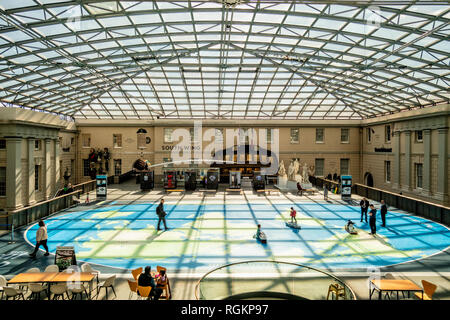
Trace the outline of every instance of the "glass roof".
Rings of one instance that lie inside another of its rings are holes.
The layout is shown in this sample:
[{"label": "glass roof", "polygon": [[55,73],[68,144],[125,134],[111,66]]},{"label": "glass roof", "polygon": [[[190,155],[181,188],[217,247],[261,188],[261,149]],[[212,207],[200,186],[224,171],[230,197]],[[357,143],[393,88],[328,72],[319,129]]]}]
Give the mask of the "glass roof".
[{"label": "glass roof", "polygon": [[128,1],[0,0],[0,101],[5,106],[21,106],[81,118],[114,119],[195,118],[230,119],[361,119],[417,108],[450,102],[450,7],[447,1],[282,1],[278,0]]}]

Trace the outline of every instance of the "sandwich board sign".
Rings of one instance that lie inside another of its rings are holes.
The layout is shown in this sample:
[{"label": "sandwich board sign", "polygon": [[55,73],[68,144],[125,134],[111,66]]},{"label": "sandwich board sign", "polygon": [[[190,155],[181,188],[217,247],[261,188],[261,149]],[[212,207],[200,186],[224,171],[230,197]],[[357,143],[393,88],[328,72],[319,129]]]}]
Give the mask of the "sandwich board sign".
[{"label": "sandwich board sign", "polygon": [[59,268],[60,272],[68,268],[69,266],[77,264],[76,260],[75,251],[73,246],[58,246],[57,248],[56,246],[55,259],[55,263]]}]

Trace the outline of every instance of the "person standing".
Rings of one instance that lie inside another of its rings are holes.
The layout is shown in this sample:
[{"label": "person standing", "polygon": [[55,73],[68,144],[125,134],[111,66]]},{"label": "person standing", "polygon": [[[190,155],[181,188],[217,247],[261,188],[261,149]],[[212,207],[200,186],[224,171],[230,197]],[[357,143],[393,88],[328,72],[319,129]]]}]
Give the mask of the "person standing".
[{"label": "person standing", "polygon": [[387,205],[386,205],[384,200],[381,200],[381,208],[380,210],[382,223],[382,227],[386,227],[386,219],[387,209]]},{"label": "person standing", "polygon": [[324,186],[323,192],[324,196],[324,200],[326,200],[327,202],[328,198],[328,187],[326,183]]},{"label": "person standing", "polygon": [[161,230],[160,227],[161,220],[163,223],[166,231],[168,228],[166,224],[165,215],[166,217],[166,213],[164,210],[164,206],[163,208],[164,203],[164,199],[161,199],[160,203],[157,208],[156,211],[157,214],[159,218],[158,223],[157,229],[158,231]]},{"label": "person standing", "polygon": [[32,258],[35,258],[38,250],[41,245],[43,246],[46,251],[47,252],[43,255],[48,257],[49,253],[49,250],[47,244],[48,235],[47,233],[47,229],[45,225],[44,221],[40,220],[39,223],[39,227],[36,233],[36,245],[34,251],[28,255]]},{"label": "person standing", "polygon": [[371,209],[369,213],[369,223],[371,230],[371,235],[376,235],[376,214],[377,210],[375,208],[373,204],[370,204],[370,209]]},{"label": "person standing", "polygon": [[367,214],[369,205],[369,201],[364,197],[360,202],[361,212],[361,222],[363,222],[363,215],[365,219],[366,224],[367,222]]},{"label": "person standing", "polygon": [[295,223],[296,225],[297,223],[296,214],[297,214],[293,207],[291,207],[290,215],[291,219],[291,223],[293,223],[295,219]]}]

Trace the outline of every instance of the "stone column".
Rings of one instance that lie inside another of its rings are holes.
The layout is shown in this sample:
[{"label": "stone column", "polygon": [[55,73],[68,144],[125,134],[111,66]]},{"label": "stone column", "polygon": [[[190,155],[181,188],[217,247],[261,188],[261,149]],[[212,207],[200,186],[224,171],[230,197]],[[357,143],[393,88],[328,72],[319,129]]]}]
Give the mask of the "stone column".
[{"label": "stone column", "polygon": [[396,130],[393,134],[394,160],[394,174],[393,185],[393,189],[399,190],[400,188],[400,174],[401,170],[400,163],[400,138],[401,132]]},{"label": "stone column", "polygon": [[405,130],[405,158],[404,162],[405,166],[405,183],[403,187],[403,188],[406,192],[415,188],[411,185],[411,131],[407,130],[406,132]]},{"label": "stone column", "polygon": [[51,146],[50,148],[51,140],[52,139],[45,139],[44,142],[44,163],[42,169],[43,184],[44,188],[43,187],[44,195],[44,199],[49,199],[51,196],[52,183],[51,179],[52,175],[51,150]]},{"label": "stone column", "polygon": [[54,140],[54,166],[53,164],[54,170],[54,183],[52,183],[53,188],[52,193],[53,196],[56,192],[58,188],[62,187],[60,184],[60,143],[59,139],[55,139],[57,140]]},{"label": "stone column", "polygon": [[430,196],[431,192],[431,131],[430,129],[426,129],[424,130],[423,131],[423,143],[424,151],[423,174],[423,194],[426,196]]},{"label": "stone column", "polygon": [[28,194],[27,204],[30,205],[34,203],[35,201],[35,162],[34,157],[35,141],[37,141],[33,138],[28,138],[27,141],[27,161],[28,171],[27,196]]},{"label": "stone column", "polygon": [[448,167],[447,158],[448,150],[447,146],[448,142],[448,128],[439,128],[438,131],[438,160],[437,177],[438,175],[436,198],[446,204],[448,200],[448,192],[447,188],[448,180]]},{"label": "stone column", "polygon": [[19,208],[23,206],[22,199],[22,168],[21,159],[22,137],[5,137],[6,139],[7,158],[6,175],[6,204],[7,210],[14,210]]}]

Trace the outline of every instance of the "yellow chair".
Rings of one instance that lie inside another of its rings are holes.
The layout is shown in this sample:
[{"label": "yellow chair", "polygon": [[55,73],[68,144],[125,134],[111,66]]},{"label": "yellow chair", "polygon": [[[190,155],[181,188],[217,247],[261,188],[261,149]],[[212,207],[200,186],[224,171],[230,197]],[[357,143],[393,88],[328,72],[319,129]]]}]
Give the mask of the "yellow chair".
[{"label": "yellow chair", "polygon": [[148,298],[151,292],[152,288],[153,287],[148,286],[148,287],[139,286],[138,284],[137,288],[138,292],[138,297],[144,298]]},{"label": "yellow chair", "polygon": [[165,298],[166,300],[171,299],[171,291],[169,279],[167,275],[167,270],[166,268],[161,266],[157,266],[157,271],[159,274],[161,270],[164,270],[166,275],[166,281],[165,283],[161,283],[161,285],[163,285],[162,289],[164,294],[159,297],[161,298]]},{"label": "yellow chair", "polygon": [[128,280],[128,282],[130,290],[129,299],[131,299],[133,293],[137,294],[138,283],[134,281]]},{"label": "yellow chair", "polygon": [[329,300],[329,298],[330,294],[334,294],[335,298],[335,300],[338,300],[339,298],[340,297],[344,299],[345,301],[345,287],[342,286],[337,283],[333,284],[332,283],[329,287],[327,296],[327,300]]},{"label": "yellow chair", "polygon": [[[437,286],[436,285],[425,280],[422,280],[422,283],[424,291],[423,296],[423,300],[432,300],[432,297],[437,288]],[[415,291],[415,296],[416,296],[420,299],[422,299],[422,293],[416,292]]]},{"label": "yellow chair", "polygon": [[138,282],[138,278],[141,273],[142,273],[143,269],[142,267],[135,269],[131,271],[132,274],[136,282],[137,280]]}]

